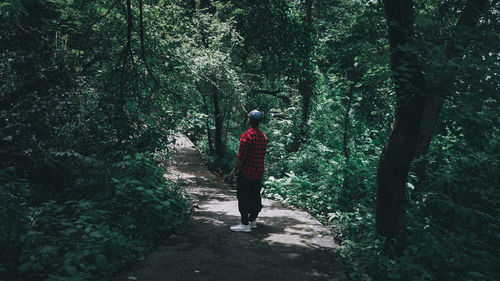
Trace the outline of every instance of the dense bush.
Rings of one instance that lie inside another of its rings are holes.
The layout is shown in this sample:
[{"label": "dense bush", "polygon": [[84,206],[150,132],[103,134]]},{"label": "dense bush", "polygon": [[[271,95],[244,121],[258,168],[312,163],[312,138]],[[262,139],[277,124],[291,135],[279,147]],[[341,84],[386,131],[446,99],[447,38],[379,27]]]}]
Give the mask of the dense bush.
[{"label": "dense bush", "polygon": [[[341,252],[354,280],[497,280],[500,276],[496,263],[498,256],[499,205],[498,176],[498,156],[481,153],[473,153],[468,156],[459,156],[451,155],[417,187],[409,183],[410,206],[407,215],[407,244],[406,249],[401,256],[386,255],[384,239],[376,233],[374,210],[375,189],[373,169],[366,166],[368,163],[377,164],[364,157],[357,158],[367,160],[364,164],[356,166],[351,165],[352,173],[346,174],[350,178],[348,186],[343,185],[343,166],[338,164],[339,159],[331,158],[329,165],[319,173],[317,164],[315,169],[298,169],[295,163],[288,163],[295,168],[278,178],[272,176],[267,179],[263,192],[265,196],[294,205],[309,211],[331,228],[337,240],[341,245]],[[305,149],[299,158],[307,158],[310,163],[321,156]],[[285,161],[297,162],[297,157],[292,156]],[[363,170],[368,172],[364,177]]]},{"label": "dense bush", "polygon": [[0,262],[2,274],[6,280],[38,280],[42,279],[59,280],[71,280],[108,279],[121,267],[137,259],[149,251],[187,217],[188,203],[173,183],[169,182],[163,177],[164,171],[151,157],[144,153],[112,155],[106,155],[99,158],[83,157],[77,153],[61,152],[53,156],[51,160],[81,165],[82,173],[69,169],[76,175],[73,179],[73,185],[66,188],[65,192],[47,201],[35,197],[43,186],[18,177],[13,166],[0,170],[0,177],[6,183],[0,187],[2,209],[0,215],[2,221],[0,243],[3,250]]}]

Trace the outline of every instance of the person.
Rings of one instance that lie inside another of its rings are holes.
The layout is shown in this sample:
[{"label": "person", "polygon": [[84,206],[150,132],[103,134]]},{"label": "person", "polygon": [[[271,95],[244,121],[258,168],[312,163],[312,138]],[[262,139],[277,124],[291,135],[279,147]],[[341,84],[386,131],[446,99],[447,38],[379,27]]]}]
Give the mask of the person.
[{"label": "person", "polygon": [[239,151],[234,168],[231,174],[231,180],[237,173],[237,191],[238,207],[241,217],[240,224],[229,228],[233,231],[240,232],[250,232],[252,228],[257,228],[256,220],[262,208],[262,202],[260,193],[262,186],[262,180],[264,172],[264,161],[268,140],[265,134],[259,129],[259,125],[262,119],[262,113],[256,110],[254,110],[247,114],[247,123],[250,128],[240,136],[240,142]]}]

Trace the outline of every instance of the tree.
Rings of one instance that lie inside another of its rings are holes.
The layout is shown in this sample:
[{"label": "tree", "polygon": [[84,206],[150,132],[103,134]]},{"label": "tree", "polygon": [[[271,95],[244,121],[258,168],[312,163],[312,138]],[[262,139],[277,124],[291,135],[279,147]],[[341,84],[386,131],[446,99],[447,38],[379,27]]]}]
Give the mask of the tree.
[{"label": "tree", "polygon": [[290,147],[290,152],[297,152],[302,142],[304,141],[306,133],[306,126],[309,119],[311,98],[312,98],[315,84],[313,63],[312,65],[311,59],[313,47],[313,27],[312,16],[313,0],[305,0],[304,5],[305,15],[304,24],[304,34],[302,38],[297,39],[301,41],[299,53],[300,55],[299,59],[298,90],[302,98],[301,111],[301,117],[298,123],[298,128],[294,135],[294,139]]},{"label": "tree", "polygon": [[[453,82],[454,77],[453,72],[445,72],[445,79],[439,82],[437,89],[427,84],[422,70],[423,66],[418,58],[419,52],[416,47],[414,33],[414,20],[413,1],[409,0],[402,1],[384,0],[387,21],[389,42],[391,49],[391,66],[395,87],[396,103],[393,128],[382,153],[379,162],[377,177],[376,223],[378,232],[389,239],[397,239],[400,250],[403,245],[405,233],[406,186],[409,168],[412,161],[416,155],[421,156],[428,150],[432,137],[432,133],[440,111],[444,103],[445,91]],[[457,28],[464,26],[473,27],[477,22],[481,13],[485,11],[488,2],[484,0],[469,1],[462,11],[461,16],[457,23]],[[449,59],[460,54],[455,42],[448,42],[444,55]]]},{"label": "tree", "polygon": [[[209,113],[209,101],[211,101],[211,114],[215,128],[213,137],[207,122],[207,130],[209,147],[213,147],[216,154],[221,160],[224,152],[222,139],[225,120],[230,116],[230,108],[237,103],[242,93],[243,88],[243,84],[240,79],[238,69],[232,61],[233,52],[239,47],[241,38],[238,33],[234,30],[233,23],[230,19],[224,21],[219,12],[222,7],[201,7],[196,13],[193,23],[194,38],[195,43],[182,50],[182,59],[195,80],[195,88],[202,97],[203,105],[208,119]],[[203,3],[208,6],[208,1]]]},{"label": "tree", "polygon": [[[465,50],[469,44],[472,38],[468,33],[476,26],[479,21],[479,17],[487,10],[488,4],[488,0],[473,0],[467,1],[461,9],[461,14],[453,30],[455,36],[445,41],[444,51],[441,60],[448,61],[440,68],[432,71],[444,74],[441,78],[434,81],[427,79],[426,88],[424,94],[424,103],[422,119],[422,123],[419,132],[415,154],[415,158],[421,158],[428,152],[438,119],[440,113],[447,96],[449,96],[457,75],[458,70],[456,66],[462,58]],[[425,160],[419,159],[415,166],[415,171],[420,180],[424,177],[425,169]]]},{"label": "tree", "polygon": [[413,1],[409,0],[400,1],[384,0],[387,19],[389,41],[391,49],[391,65],[394,75],[396,98],[396,103],[393,128],[380,158],[378,169],[377,180],[376,221],[379,233],[391,239],[396,239],[402,243],[405,230],[405,212],[406,200],[405,189],[410,163],[413,158],[416,146],[416,141],[422,118],[424,81],[416,55],[411,52],[408,46],[413,39],[414,34],[413,27]]}]

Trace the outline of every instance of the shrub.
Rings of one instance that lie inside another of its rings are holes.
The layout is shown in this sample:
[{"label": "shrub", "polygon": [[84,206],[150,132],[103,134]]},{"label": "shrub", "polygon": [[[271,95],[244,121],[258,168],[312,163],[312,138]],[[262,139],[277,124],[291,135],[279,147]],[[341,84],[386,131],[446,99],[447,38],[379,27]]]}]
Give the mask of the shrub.
[{"label": "shrub", "polygon": [[[0,246],[3,250],[0,262],[0,272],[9,280],[19,279],[28,280],[34,279],[67,280],[99,280],[108,279],[120,268],[148,252],[188,217],[188,202],[177,187],[162,176],[164,172],[151,157],[144,153],[107,155],[101,158],[80,157],[73,153],[56,153],[58,160],[74,164],[67,169],[77,175],[72,181],[74,185],[66,186],[63,190],[63,195],[53,197],[53,199],[40,201],[36,196],[41,186],[28,180],[15,178],[15,169],[11,168],[0,170],[0,175],[7,183],[0,186],[0,195],[2,207],[0,211],[1,227]],[[85,167],[85,172],[79,173],[74,172],[79,167]],[[115,159],[112,163],[105,159]]]}]

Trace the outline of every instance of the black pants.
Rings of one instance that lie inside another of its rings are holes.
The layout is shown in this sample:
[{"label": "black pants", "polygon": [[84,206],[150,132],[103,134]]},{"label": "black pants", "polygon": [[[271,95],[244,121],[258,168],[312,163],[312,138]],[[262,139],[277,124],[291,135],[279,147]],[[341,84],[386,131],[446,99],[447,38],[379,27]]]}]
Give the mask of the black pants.
[{"label": "black pants", "polygon": [[254,180],[246,178],[242,173],[239,173],[237,181],[237,191],[238,205],[239,211],[241,215],[241,223],[245,225],[249,225],[249,221],[254,221],[257,217],[262,208],[262,201],[260,193],[262,186],[262,180]]}]

